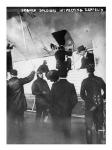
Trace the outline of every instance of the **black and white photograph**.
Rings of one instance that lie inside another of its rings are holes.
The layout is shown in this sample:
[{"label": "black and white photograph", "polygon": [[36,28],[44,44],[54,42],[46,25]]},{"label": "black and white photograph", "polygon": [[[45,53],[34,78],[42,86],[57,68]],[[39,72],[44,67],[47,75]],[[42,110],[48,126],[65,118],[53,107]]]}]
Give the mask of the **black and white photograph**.
[{"label": "black and white photograph", "polygon": [[6,10],[6,121],[6,140],[7,144],[99,144],[106,145],[106,7],[63,7],[29,7],[7,7]]}]

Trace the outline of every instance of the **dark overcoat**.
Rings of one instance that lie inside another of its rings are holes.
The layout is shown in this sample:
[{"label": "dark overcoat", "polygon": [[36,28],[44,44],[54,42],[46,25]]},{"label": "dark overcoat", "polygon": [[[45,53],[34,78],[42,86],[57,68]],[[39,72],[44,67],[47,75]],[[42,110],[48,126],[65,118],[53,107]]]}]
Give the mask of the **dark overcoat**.
[{"label": "dark overcoat", "polygon": [[75,87],[72,83],[69,82],[65,79],[61,79],[52,85],[50,99],[51,97],[51,112],[52,116],[63,117],[70,117],[72,112],[73,107],[77,104],[78,101],[76,92]]},{"label": "dark overcoat", "polygon": [[30,75],[24,78],[13,77],[10,79],[9,80],[7,83],[7,107],[8,111],[12,112],[13,113],[20,113],[24,112],[27,108],[27,104],[24,92],[24,88],[23,85],[28,83],[33,80],[35,72],[33,70]]}]

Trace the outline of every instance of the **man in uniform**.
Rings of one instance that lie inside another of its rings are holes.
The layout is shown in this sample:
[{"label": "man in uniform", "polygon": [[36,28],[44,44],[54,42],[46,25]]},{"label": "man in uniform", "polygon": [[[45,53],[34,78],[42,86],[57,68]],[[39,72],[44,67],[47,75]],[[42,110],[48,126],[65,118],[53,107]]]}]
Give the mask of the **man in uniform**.
[{"label": "man in uniform", "polygon": [[44,72],[46,76],[49,71],[48,64],[47,66],[47,62],[48,61],[44,60],[42,66],[41,64],[38,69],[40,72],[41,70],[43,74]]},{"label": "man in uniform", "polygon": [[85,113],[86,129],[86,136],[87,142],[88,144],[92,144],[92,128],[93,124],[95,124],[97,132],[102,126],[103,122],[103,101],[106,97],[106,87],[105,83],[102,78],[99,77],[94,75],[94,73],[95,69],[94,64],[88,64],[87,67],[88,76],[87,78],[83,80],[81,87],[80,94],[81,98],[85,101]]}]

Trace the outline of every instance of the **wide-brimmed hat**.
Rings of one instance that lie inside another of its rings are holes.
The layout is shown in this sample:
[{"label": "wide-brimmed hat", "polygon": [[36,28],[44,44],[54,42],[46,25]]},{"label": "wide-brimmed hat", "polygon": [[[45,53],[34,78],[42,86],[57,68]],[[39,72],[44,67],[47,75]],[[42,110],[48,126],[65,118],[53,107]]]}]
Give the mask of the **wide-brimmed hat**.
[{"label": "wide-brimmed hat", "polygon": [[82,45],[77,48],[78,51],[76,52],[80,53],[86,50],[86,46],[85,48],[84,45]]}]

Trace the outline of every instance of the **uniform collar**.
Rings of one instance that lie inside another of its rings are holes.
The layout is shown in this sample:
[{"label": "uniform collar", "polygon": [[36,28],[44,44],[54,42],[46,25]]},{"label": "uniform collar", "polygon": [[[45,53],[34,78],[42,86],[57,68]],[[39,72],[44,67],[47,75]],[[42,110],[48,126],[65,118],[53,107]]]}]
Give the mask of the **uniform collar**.
[{"label": "uniform collar", "polygon": [[66,78],[64,78],[60,77],[59,80],[64,80],[62,79],[66,80]]}]

